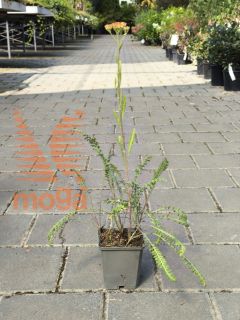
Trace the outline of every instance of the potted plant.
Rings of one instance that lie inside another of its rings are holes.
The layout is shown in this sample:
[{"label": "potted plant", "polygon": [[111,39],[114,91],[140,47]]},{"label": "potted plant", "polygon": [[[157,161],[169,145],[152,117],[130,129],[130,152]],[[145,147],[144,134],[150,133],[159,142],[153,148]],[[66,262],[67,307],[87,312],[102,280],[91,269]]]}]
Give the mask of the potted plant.
[{"label": "potted plant", "polygon": [[[197,276],[201,284],[205,286],[205,279],[195,266],[185,255],[186,248],[181,241],[165,229],[162,221],[167,220],[184,226],[188,226],[187,216],[182,210],[174,208],[159,209],[154,211],[148,207],[148,201],[150,196],[160,179],[161,175],[168,167],[168,162],[165,158],[160,165],[154,171],[152,179],[147,183],[141,184],[138,179],[144,171],[144,169],[151,160],[149,156],[145,157],[142,163],[136,166],[133,172],[129,169],[131,152],[135,142],[136,132],[135,128],[133,128],[129,137],[125,134],[124,125],[124,120],[127,103],[126,96],[124,96],[121,86],[122,80],[122,66],[120,56],[124,41],[129,29],[124,22],[117,22],[104,27],[110,33],[117,45],[116,55],[117,71],[117,75],[115,80],[116,96],[118,103],[117,109],[113,111],[116,122],[117,129],[119,133],[117,140],[118,150],[124,166],[123,174],[113,163],[110,155],[105,155],[100,146],[95,136],[92,136],[82,133],[85,139],[95,151],[97,155],[102,161],[106,180],[109,186],[110,192],[107,202],[110,207],[109,211],[105,212],[106,218],[106,224],[98,224],[99,246],[102,253],[102,258],[104,279],[106,288],[111,289],[118,289],[122,287],[133,289],[138,285],[138,278],[141,262],[142,251],[145,245],[152,254],[157,267],[161,269],[172,282],[177,280],[161,250],[160,245],[165,245],[171,247],[176,253],[187,267]],[[52,228],[49,232],[49,242],[51,243],[54,236],[71,217],[74,213],[66,216],[56,224]],[[144,231],[143,225],[147,218],[151,228],[151,232]]]},{"label": "potted plant", "polygon": [[195,59],[197,62],[197,74],[200,75],[204,75],[204,79],[209,79],[211,76],[210,70],[211,71],[209,62],[208,58],[209,54],[208,53],[208,41],[207,43],[208,37],[208,33],[202,30],[200,30],[196,35],[194,38],[192,38],[189,44],[189,50],[191,54]]},{"label": "potted plant", "polygon": [[186,9],[182,14],[183,15],[179,15],[175,23],[174,27],[175,31],[178,36],[177,55],[177,63],[180,64],[186,64],[191,62],[188,48],[192,38],[194,38],[195,35],[198,28],[198,23],[193,13],[190,9]]},{"label": "potted plant", "polygon": [[211,67],[211,84],[214,86],[222,86],[224,85],[223,76],[223,66],[225,58],[226,42],[229,40],[225,37],[227,36],[225,28],[223,25],[216,23],[212,24],[214,25],[209,26],[208,31],[209,29],[208,46],[208,52],[209,60]]},{"label": "potted plant", "polygon": [[224,89],[228,91],[240,91],[240,23],[238,19],[237,21],[233,21],[228,23],[226,32],[228,36],[228,42],[225,43],[223,65],[224,69],[223,73],[224,81]]},{"label": "potted plant", "polygon": [[230,14],[223,14],[219,17],[217,17],[215,22],[210,26],[209,31],[209,59],[211,63],[212,67],[212,85],[224,85],[226,90],[240,90],[240,23],[238,18],[238,14],[235,12]]}]

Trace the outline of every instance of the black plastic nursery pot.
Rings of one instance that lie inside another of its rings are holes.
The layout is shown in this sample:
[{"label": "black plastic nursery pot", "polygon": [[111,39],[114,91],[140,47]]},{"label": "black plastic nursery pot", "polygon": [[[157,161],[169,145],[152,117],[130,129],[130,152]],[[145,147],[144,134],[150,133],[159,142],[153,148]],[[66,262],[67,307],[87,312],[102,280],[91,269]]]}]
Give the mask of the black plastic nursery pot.
[{"label": "black plastic nursery pot", "polygon": [[172,53],[173,59],[172,60],[176,63],[178,63],[178,54],[176,49],[172,49]]},{"label": "black plastic nursery pot", "polygon": [[187,60],[185,59],[184,61],[184,58],[185,54],[182,54],[178,53],[177,56],[177,61],[178,65],[183,65],[187,64]]},{"label": "black plastic nursery pot", "polygon": [[165,48],[166,56],[168,59],[169,57],[169,48]]},{"label": "black plastic nursery pot", "polygon": [[172,48],[168,48],[168,57],[171,62],[173,59],[173,53]]},{"label": "black plastic nursery pot", "polygon": [[216,64],[212,65],[211,66],[211,82],[212,86],[222,86],[224,85],[223,72],[223,67],[219,65],[214,65]]},{"label": "black plastic nursery pot", "polygon": [[203,75],[204,74],[203,65],[203,60],[199,59],[197,59],[197,74],[199,75]]},{"label": "black plastic nursery pot", "polygon": [[204,79],[211,79],[211,67],[209,63],[207,62],[203,62],[203,71]]},{"label": "black plastic nursery pot", "polygon": [[107,289],[118,289],[123,288],[130,289],[134,289],[138,286],[140,270],[142,257],[143,247],[100,247],[102,255],[103,274],[105,287]]},{"label": "black plastic nursery pot", "polygon": [[240,68],[234,68],[233,66],[233,70],[236,80],[233,81],[230,76],[229,73],[228,69],[226,69],[223,71],[224,83],[224,89],[227,91],[240,91]]}]

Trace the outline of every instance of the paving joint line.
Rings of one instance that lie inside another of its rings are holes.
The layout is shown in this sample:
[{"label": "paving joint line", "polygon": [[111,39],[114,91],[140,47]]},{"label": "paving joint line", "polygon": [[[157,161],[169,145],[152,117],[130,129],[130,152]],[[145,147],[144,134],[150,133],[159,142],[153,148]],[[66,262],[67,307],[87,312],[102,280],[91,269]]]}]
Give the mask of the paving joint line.
[{"label": "paving joint line", "polygon": [[108,310],[109,298],[109,294],[107,292],[103,292],[102,297],[102,308],[100,316],[101,320],[107,320],[108,318]]},{"label": "paving joint line", "polygon": [[229,170],[230,169],[225,169],[226,174],[227,174],[235,185],[234,187],[238,187],[239,189],[240,185],[236,179],[234,177]]},{"label": "paving joint line", "polygon": [[206,188],[208,191],[211,197],[220,213],[223,213],[223,209],[217,199],[214,193],[210,187]]},{"label": "paving joint line", "polygon": [[66,265],[69,254],[69,247],[67,246],[63,252],[62,258],[61,260],[61,264],[57,280],[56,282],[55,293],[58,293],[60,291],[63,278]]},{"label": "paving joint line", "polygon": [[29,226],[24,235],[21,242],[20,247],[25,248],[23,247],[27,247],[27,243],[35,226],[37,221],[38,216],[37,214],[33,216],[30,222]]},{"label": "paving joint line", "polygon": [[208,302],[209,304],[211,313],[214,319],[215,320],[223,320],[223,319],[220,312],[216,301],[212,293],[208,292],[210,293],[207,293]]}]

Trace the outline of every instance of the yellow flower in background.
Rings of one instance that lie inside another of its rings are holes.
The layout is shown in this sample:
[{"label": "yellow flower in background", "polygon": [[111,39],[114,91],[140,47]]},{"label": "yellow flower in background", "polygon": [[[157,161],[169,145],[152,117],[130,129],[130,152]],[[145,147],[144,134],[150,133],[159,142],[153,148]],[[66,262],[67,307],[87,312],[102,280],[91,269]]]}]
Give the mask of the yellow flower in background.
[{"label": "yellow flower in background", "polygon": [[106,31],[108,31],[111,35],[113,29],[116,34],[127,34],[129,30],[129,28],[125,22],[113,22],[115,23],[105,25],[105,27]]}]

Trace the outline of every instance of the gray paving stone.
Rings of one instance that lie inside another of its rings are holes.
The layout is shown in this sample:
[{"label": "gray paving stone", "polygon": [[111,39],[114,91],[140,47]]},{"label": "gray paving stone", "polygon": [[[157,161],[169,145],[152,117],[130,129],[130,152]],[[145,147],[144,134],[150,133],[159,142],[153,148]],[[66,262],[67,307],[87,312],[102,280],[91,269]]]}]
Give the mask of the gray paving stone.
[{"label": "gray paving stone", "polygon": [[[95,218],[92,213],[88,215],[79,215],[72,218],[65,226],[59,237],[59,235],[56,236],[54,243],[59,244],[59,243],[80,245],[78,244],[98,244],[97,229]],[[63,217],[62,215],[42,215],[37,218],[36,224],[33,229],[30,237],[28,241],[28,245],[37,244],[47,244],[48,240],[47,236],[50,229],[53,225]]]},{"label": "gray paving stone", "polygon": [[98,248],[70,248],[70,252],[68,257],[63,279],[61,287],[62,290],[76,291],[76,289],[86,289],[90,290],[103,288],[103,281],[101,265],[101,257],[100,252]]},{"label": "gray paving stone", "polygon": [[[156,125],[155,128],[157,133],[171,133],[176,132],[174,133],[185,132],[195,132],[195,131],[192,125],[184,124],[176,124],[172,125],[161,125],[163,126]],[[177,120],[173,120],[174,123]],[[183,122],[185,121],[184,119]]]},{"label": "gray paving stone", "polygon": [[147,319],[156,320],[160,319],[165,320],[175,319],[182,320],[188,320],[192,319],[201,320],[211,320],[212,318],[207,300],[204,294],[194,294],[178,293],[174,294],[158,293],[152,293],[131,293],[130,294],[118,293],[111,294],[109,298],[108,317],[109,320],[124,320],[129,318],[129,316],[133,319],[143,320]]},{"label": "gray paving stone", "polygon": [[180,208],[185,211],[190,213],[199,212],[214,212],[218,211],[211,197],[207,190],[203,189],[171,189],[167,190],[154,190],[150,198],[151,208],[155,210],[158,208],[171,206],[175,207]]},{"label": "gray paving stone", "polygon": [[239,212],[240,204],[240,189],[238,188],[214,188],[213,191],[215,195],[217,200],[220,204],[224,212]]},{"label": "gray paving stone", "polygon": [[200,168],[229,168],[240,167],[240,154],[224,154],[220,155],[194,155],[194,159],[195,159]]},{"label": "gray paving stone", "polygon": [[[65,291],[97,289],[104,288],[102,269],[101,262],[101,253],[99,248],[71,248],[69,256],[67,262],[61,289]],[[152,261],[148,252],[146,250],[143,255],[143,259],[141,269],[140,280],[140,284],[138,289],[148,288],[149,289],[158,289],[154,277],[154,269]]]},{"label": "gray paving stone", "polygon": [[188,217],[193,236],[196,243],[216,243],[214,244],[221,243],[236,243],[236,244],[240,242],[240,232],[239,227],[240,221],[240,217],[239,213],[228,213],[224,214],[220,213],[215,214],[196,214],[188,215]]},{"label": "gray paving stone", "polygon": [[0,191],[0,214],[2,214],[7,208],[10,204],[13,198],[15,193],[14,192],[10,192]]},{"label": "gray paving stone", "polygon": [[240,143],[238,142],[226,142],[224,143],[208,143],[208,144],[211,149],[216,154],[229,154],[240,153]]},{"label": "gray paving stone", "polygon": [[223,134],[226,139],[231,142],[239,142],[240,140],[240,132],[224,132],[224,134]]},{"label": "gray paving stone", "polygon": [[0,253],[1,257],[0,262],[0,292],[4,293],[8,293],[20,291],[47,291],[52,290],[55,288],[61,262],[62,248],[56,248],[1,248]]},{"label": "gray paving stone", "polygon": [[[207,282],[207,290],[231,290],[239,288],[240,284],[240,269],[238,268],[240,261],[240,251],[238,246],[234,245],[230,245],[226,246],[222,245],[200,245],[196,246],[187,246],[186,256],[195,264],[205,277]],[[171,249],[162,247],[164,254],[177,278],[176,282],[169,282],[164,275],[162,276],[164,289],[192,289],[201,288],[201,286],[198,282],[196,277],[183,265],[180,259]]]},{"label": "gray paving stone", "polygon": [[175,133],[163,133],[143,134],[139,133],[138,135],[138,139],[139,143],[171,143],[180,142],[180,140],[179,136]]},{"label": "gray paving stone", "polygon": [[0,310],[0,319],[3,320],[39,320],[43,319],[50,320],[56,319],[63,320],[67,319],[72,320],[95,320],[99,318],[101,312],[102,302],[101,293],[82,293],[80,294],[67,294],[63,295],[55,294],[41,295],[37,294],[33,295],[15,296],[3,299]]},{"label": "gray paving stone", "polygon": [[199,169],[201,170],[193,169],[187,169],[185,170],[174,170],[172,171],[176,181],[178,187],[220,187],[224,186],[229,187],[234,186],[234,183],[224,170],[212,169]]},{"label": "gray paving stone", "polygon": [[[180,155],[169,155],[166,157],[168,161],[169,161],[169,169],[179,169],[196,168],[196,166],[194,162],[190,156]],[[153,170],[157,168],[161,162],[165,157],[163,156],[153,156],[150,162],[146,167],[146,169],[148,169]],[[144,160],[144,158],[146,156],[142,156]]]},{"label": "gray paving stone", "polygon": [[235,320],[240,319],[240,294],[238,293],[215,293],[214,296],[217,302],[218,308],[220,311],[223,320]]},{"label": "gray paving stone", "polygon": [[[102,189],[107,188],[107,183],[104,175],[104,171],[102,170],[96,170],[92,171],[78,171],[78,173],[82,178],[86,187],[92,189]],[[73,189],[77,190],[81,187],[76,175],[77,174],[74,174],[70,176],[63,175],[60,171],[57,175],[55,180],[51,188],[55,190],[59,188],[65,187],[69,189]]]},{"label": "gray paving stone", "polygon": [[190,133],[180,133],[180,135],[183,140],[183,142],[226,142],[226,141],[223,137],[223,136],[218,133],[210,133],[212,132],[206,133],[201,133],[194,132]]},{"label": "gray paving stone", "polygon": [[20,167],[20,164],[16,158],[2,158],[0,162],[0,172],[9,172],[24,171],[28,171],[31,169]]},{"label": "gray paving stone", "polygon": [[[95,156],[91,156],[89,160],[88,168],[86,169],[91,170],[102,170],[104,169],[103,164],[100,158]],[[133,171],[136,167],[139,162],[140,164],[140,160],[138,156],[133,155],[129,160],[129,168]],[[124,170],[124,164],[121,158],[119,157],[113,156],[111,160],[111,162],[117,166],[119,170]]]},{"label": "gray paving stone", "polygon": [[207,147],[207,146],[202,143],[171,143],[167,144],[163,144],[163,148],[166,154],[169,155],[185,155],[206,154],[210,154],[210,150]]},{"label": "gray paving stone", "polygon": [[[48,190],[49,186],[50,183],[45,181],[33,181],[29,180],[30,176],[29,174],[19,173],[13,173],[3,172],[5,173],[0,173],[0,191],[8,191],[29,190],[36,190],[40,189],[41,190]],[[54,171],[51,175],[52,179],[54,175]]]},{"label": "gray paving stone", "polygon": [[161,152],[160,144],[158,143],[151,143],[149,144],[135,144],[132,149],[132,153],[138,155],[143,155],[147,154],[150,155],[162,155],[162,150]]},{"label": "gray paving stone", "polygon": [[195,126],[197,130],[197,131],[202,132],[233,132],[240,131],[237,128],[230,123],[226,123],[228,124],[196,124]]},{"label": "gray paving stone", "polygon": [[237,183],[239,187],[240,183],[240,168],[232,168],[234,169],[230,169],[229,171],[231,175]]},{"label": "gray paving stone", "polygon": [[5,216],[0,216],[0,246],[9,245],[20,245],[25,233],[28,229],[30,222],[32,218],[31,216],[22,216],[24,215],[18,216],[20,215],[9,216],[3,215]]}]

